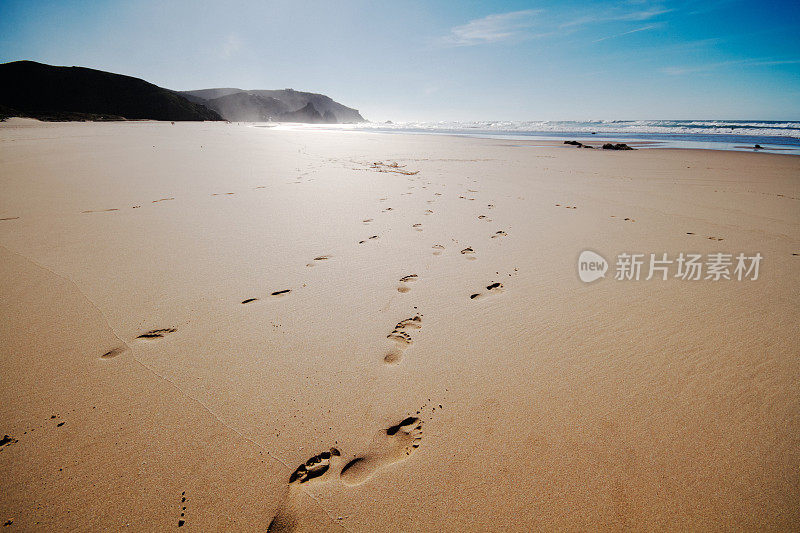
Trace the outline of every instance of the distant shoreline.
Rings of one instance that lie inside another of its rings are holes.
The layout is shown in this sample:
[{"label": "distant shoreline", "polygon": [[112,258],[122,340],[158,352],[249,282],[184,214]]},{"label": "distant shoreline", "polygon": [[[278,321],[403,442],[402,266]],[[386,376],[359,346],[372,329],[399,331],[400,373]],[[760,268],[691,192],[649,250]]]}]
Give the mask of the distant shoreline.
[{"label": "distant shoreline", "polygon": [[[736,151],[800,155],[800,138],[796,139],[787,137],[717,134],[676,134],[605,132],[591,133],[571,131],[525,132],[492,131],[471,129],[459,129],[407,128],[400,124],[389,125],[374,123],[351,125],[315,125],[276,123],[281,126],[298,127],[304,129],[320,129],[334,131],[355,131],[371,133],[402,134],[424,135],[424,134],[534,142],[549,144],[561,144],[566,140],[576,140],[591,145],[601,145],[608,142],[617,143],[621,142],[646,148],[667,148]],[[760,145],[762,149],[754,149],[755,145]]]}]

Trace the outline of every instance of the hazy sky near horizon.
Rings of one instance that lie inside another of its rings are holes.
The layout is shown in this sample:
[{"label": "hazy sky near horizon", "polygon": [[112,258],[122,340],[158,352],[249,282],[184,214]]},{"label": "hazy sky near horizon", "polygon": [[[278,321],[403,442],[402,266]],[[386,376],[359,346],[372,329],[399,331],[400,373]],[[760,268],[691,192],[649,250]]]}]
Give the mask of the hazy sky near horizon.
[{"label": "hazy sky near horizon", "polygon": [[272,1],[74,1],[2,0],[0,4],[0,62],[28,59],[56,65],[78,65],[135,76],[164,87],[181,90],[217,87],[252,89],[292,88],[327,94],[339,102],[359,109],[369,120],[555,120],[616,119],[737,119],[800,120],[800,4],[797,0],[765,2],[729,0],[595,0],[479,2],[457,1],[419,1],[387,2],[340,0],[334,2]]}]

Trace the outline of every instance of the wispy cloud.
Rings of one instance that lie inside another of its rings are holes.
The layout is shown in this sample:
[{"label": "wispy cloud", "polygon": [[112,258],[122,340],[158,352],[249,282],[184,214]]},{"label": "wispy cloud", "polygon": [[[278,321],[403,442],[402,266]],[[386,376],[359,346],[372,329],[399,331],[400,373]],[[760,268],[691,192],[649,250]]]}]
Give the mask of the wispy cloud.
[{"label": "wispy cloud", "polygon": [[[561,11],[557,12],[531,9],[488,15],[451,28],[448,34],[439,39],[440,44],[451,46],[472,46],[514,40],[562,36],[582,30],[588,27],[612,23],[632,23],[650,21],[673,10],[665,7],[659,2],[648,0],[624,0],[612,2],[606,2],[602,8],[596,5],[570,12]],[[654,23],[624,32],[600,38],[592,42],[597,42],[651,29],[656,27],[661,23],[654,21]]]},{"label": "wispy cloud", "polygon": [[595,43],[607,40],[612,39],[639,32],[651,30],[658,27],[658,24],[653,24],[620,33],[608,36],[593,40],[592,42]]},{"label": "wispy cloud", "polygon": [[536,21],[536,16],[541,12],[538,10],[523,10],[505,13],[489,15],[485,17],[472,20],[463,25],[453,27],[448,35],[442,39],[443,43],[453,46],[469,46],[499,42],[523,36],[529,34]]},{"label": "wispy cloud", "polygon": [[650,8],[631,11],[622,9],[613,9],[603,12],[599,12],[581,15],[559,24],[561,28],[566,28],[589,25],[590,24],[612,22],[640,22],[652,19],[661,15],[671,12],[673,10],[659,7],[654,7]]}]

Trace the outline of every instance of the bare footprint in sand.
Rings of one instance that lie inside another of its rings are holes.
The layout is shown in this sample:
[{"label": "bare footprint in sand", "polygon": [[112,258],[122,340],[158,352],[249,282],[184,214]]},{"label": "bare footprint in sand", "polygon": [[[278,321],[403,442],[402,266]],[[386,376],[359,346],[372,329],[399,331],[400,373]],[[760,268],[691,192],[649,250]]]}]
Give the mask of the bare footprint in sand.
[{"label": "bare footprint in sand", "polygon": [[410,291],[410,287],[407,286],[407,283],[415,281],[418,279],[418,275],[414,274],[411,274],[400,278],[399,282],[402,284],[396,289],[401,293],[405,293]]},{"label": "bare footprint in sand", "polygon": [[438,256],[442,254],[441,250],[445,249],[444,245],[436,244],[431,247],[435,250],[432,254]]},{"label": "bare footprint in sand", "polygon": [[316,264],[322,261],[326,261],[332,257],[329,255],[321,255],[316,257],[313,260],[305,266],[309,267],[313,267]]},{"label": "bare footprint in sand", "polygon": [[341,454],[337,448],[331,448],[330,451],[323,452],[310,458],[296,469],[290,476],[287,496],[283,504],[271,521],[267,529],[268,533],[286,533],[294,531],[298,528],[301,512],[299,508],[298,495],[299,488],[304,484],[311,481],[323,481],[332,476],[328,475],[332,464]]},{"label": "bare footprint in sand", "polygon": [[396,364],[400,362],[402,358],[402,352],[413,343],[411,336],[406,330],[413,329],[420,329],[422,321],[420,314],[404,320],[396,324],[394,329],[387,337],[397,345],[395,350],[388,351],[384,357],[384,362],[388,364]]},{"label": "bare footprint in sand", "polygon": [[164,328],[162,329],[157,329],[151,330],[138,336],[137,339],[157,339],[162,338],[168,334],[175,332],[178,329],[174,328]]},{"label": "bare footprint in sand", "polygon": [[[498,282],[492,282],[491,284],[487,285],[486,290],[490,293],[496,293],[503,292],[504,288],[503,284]],[[478,299],[487,295],[480,292],[478,293],[474,293],[470,295],[470,299]]]},{"label": "bare footprint in sand", "polygon": [[362,484],[382,468],[404,460],[420,446],[422,435],[422,423],[418,417],[408,417],[396,425],[380,431],[374,438],[366,454],[355,458],[345,465],[341,472],[340,477],[344,484],[350,486]]},{"label": "bare footprint in sand", "polygon": [[111,350],[107,352],[100,356],[103,359],[110,359],[115,357],[126,351],[129,348],[125,345],[122,345]]},{"label": "bare footprint in sand", "polygon": [[461,250],[461,254],[467,256],[465,257],[469,260],[474,260],[476,259],[474,250],[471,246]]}]

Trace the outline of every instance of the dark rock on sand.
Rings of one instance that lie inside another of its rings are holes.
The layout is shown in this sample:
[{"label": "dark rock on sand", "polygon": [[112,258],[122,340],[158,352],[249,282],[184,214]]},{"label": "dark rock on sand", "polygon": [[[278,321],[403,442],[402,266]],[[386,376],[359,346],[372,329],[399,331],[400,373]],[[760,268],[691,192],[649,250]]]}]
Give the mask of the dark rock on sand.
[{"label": "dark rock on sand", "polygon": [[602,148],[606,150],[632,150],[635,149],[631,147],[624,143],[619,143],[615,144],[609,143],[605,143]]}]

